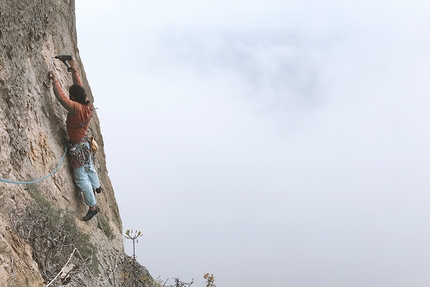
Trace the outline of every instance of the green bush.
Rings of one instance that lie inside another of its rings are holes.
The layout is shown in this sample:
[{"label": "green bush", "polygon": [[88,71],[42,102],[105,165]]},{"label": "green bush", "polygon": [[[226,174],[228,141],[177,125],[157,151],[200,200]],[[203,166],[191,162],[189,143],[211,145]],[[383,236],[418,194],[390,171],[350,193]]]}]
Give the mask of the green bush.
[{"label": "green bush", "polygon": [[101,213],[100,216],[98,218],[98,222],[97,227],[103,231],[107,238],[112,239],[114,238],[114,236],[113,232],[109,223],[106,219]]},{"label": "green bush", "polygon": [[90,240],[90,236],[79,229],[72,213],[55,207],[33,186],[29,186],[28,191],[34,200],[34,204],[24,210],[15,210],[10,216],[12,225],[19,235],[32,247],[33,257],[37,264],[42,276],[46,282],[52,280],[66,263],[75,248],[80,252],[75,252],[71,262],[77,266],[74,272],[86,273],[90,272],[96,276],[99,274],[98,264],[96,256],[97,250]]}]

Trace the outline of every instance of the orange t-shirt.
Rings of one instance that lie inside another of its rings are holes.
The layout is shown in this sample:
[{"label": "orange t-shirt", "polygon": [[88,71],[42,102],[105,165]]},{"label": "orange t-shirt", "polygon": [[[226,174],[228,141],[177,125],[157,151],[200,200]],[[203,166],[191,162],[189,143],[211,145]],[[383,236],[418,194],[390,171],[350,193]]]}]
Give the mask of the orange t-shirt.
[{"label": "orange t-shirt", "polygon": [[66,122],[67,133],[72,143],[76,143],[83,139],[86,135],[88,130],[92,114],[92,105],[85,105],[77,102],[71,101],[72,103],[70,105],[77,114],[71,114],[69,111]]},{"label": "orange t-shirt", "polygon": [[67,106],[67,108],[71,108],[72,111],[69,110],[67,117],[66,124],[67,133],[72,143],[76,143],[80,141],[85,138],[89,127],[90,119],[91,121],[93,107],[92,104],[85,105],[74,101],[67,97],[60,85],[58,81],[53,83],[55,84],[58,91],[58,96],[61,100],[63,106]]}]

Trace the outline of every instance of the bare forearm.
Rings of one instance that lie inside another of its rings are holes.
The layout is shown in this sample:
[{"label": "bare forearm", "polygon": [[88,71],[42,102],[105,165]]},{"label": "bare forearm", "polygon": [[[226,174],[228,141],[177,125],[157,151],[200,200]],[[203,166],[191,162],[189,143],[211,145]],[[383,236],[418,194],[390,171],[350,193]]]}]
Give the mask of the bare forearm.
[{"label": "bare forearm", "polygon": [[49,79],[51,79],[53,84],[53,90],[56,97],[60,104],[70,112],[73,111],[72,105],[70,99],[68,99],[63,90],[55,72],[53,71],[49,71],[48,74]]},{"label": "bare forearm", "polygon": [[73,83],[82,86],[82,82],[78,71],[76,63],[74,59],[72,59],[72,60],[68,62],[70,63],[72,70],[72,75]]},{"label": "bare forearm", "polygon": [[53,82],[53,90],[55,95],[57,99],[63,107],[70,111],[72,110],[72,108],[67,102],[68,100],[63,90],[62,89],[60,84],[58,80],[56,78]]}]

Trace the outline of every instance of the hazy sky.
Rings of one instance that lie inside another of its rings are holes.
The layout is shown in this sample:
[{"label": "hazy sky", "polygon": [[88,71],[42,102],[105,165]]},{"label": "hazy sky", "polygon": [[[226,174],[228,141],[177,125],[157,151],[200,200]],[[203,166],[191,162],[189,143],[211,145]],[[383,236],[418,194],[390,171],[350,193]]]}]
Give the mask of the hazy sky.
[{"label": "hazy sky", "polygon": [[[124,229],[137,229],[144,233],[137,246],[138,261],[155,277],[170,278],[179,277],[184,281],[196,280],[193,286],[204,286],[203,273],[214,273],[217,287],[264,286],[320,287],[417,287],[430,285],[430,133],[429,98],[430,54],[430,1],[290,1],[286,0],[246,1],[235,0],[199,1],[76,0],[79,49],[94,96],[104,138],[109,173],[120,208]],[[131,242],[126,242],[127,252],[131,254]]]}]

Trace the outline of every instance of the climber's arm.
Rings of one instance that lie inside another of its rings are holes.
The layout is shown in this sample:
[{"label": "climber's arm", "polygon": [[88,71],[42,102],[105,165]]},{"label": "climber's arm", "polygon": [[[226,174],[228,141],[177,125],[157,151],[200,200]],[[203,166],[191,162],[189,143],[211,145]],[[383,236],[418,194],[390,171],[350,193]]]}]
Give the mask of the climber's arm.
[{"label": "climber's arm", "polygon": [[82,83],[79,73],[77,68],[76,63],[74,59],[73,59],[69,61],[69,63],[71,67],[71,69],[73,81],[74,84],[79,84],[77,85],[83,86]]},{"label": "climber's arm", "polygon": [[49,73],[48,71],[48,76],[53,82],[53,90],[55,95],[57,99],[63,107],[67,109],[68,111],[73,113],[74,111],[73,106],[72,108],[73,101],[70,100],[65,94],[57,77],[55,73],[56,72],[51,71]]}]

